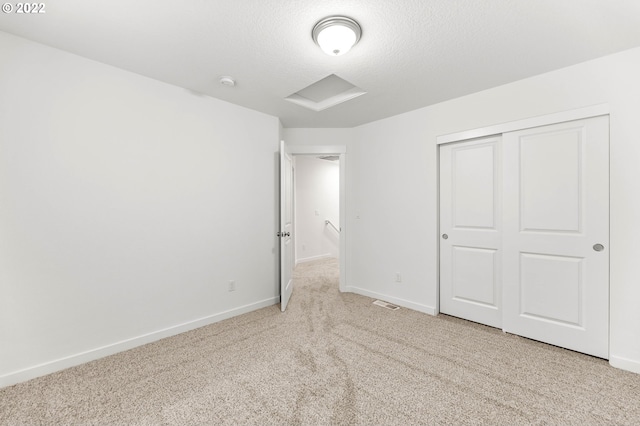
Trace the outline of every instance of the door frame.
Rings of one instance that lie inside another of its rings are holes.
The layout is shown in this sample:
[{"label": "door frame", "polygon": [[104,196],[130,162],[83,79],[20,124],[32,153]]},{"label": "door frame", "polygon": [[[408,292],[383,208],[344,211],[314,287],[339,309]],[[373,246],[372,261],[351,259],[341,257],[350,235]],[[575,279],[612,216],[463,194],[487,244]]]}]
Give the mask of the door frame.
[{"label": "door frame", "polygon": [[[436,288],[436,305],[434,315],[440,314],[440,237],[441,233],[440,226],[440,145],[451,143],[467,141],[474,139],[492,136],[499,135],[509,132],[550,125],[570,121],[591,118],[606,115],[610,115],[610,109],[609,104],[599,104],[591,106],[534,117],[453,133],[438,136],[436,141],[437,175],[437,187],[435,204],[437,209],[436,240],[436,254],[437,280],[438,284]],[[609,312],[611,312],[611,306],[609,306]],[[610,247],[609,253],[612,252]],[[611,170],[611,163],[609,167]]]},{"label": "door frame", "polygon": [[339,263],[340,267],[339,280],[339,288],[340,292],[346,292],[347,287],[346,282],[347,259],[346,252],[347,229],[346,204],[346,156],[347,150],[345,145],[288,145],[289,152],[292,156],[299,155],[335,155],[339,156],[339,218],[340,222],[339,249]]}]

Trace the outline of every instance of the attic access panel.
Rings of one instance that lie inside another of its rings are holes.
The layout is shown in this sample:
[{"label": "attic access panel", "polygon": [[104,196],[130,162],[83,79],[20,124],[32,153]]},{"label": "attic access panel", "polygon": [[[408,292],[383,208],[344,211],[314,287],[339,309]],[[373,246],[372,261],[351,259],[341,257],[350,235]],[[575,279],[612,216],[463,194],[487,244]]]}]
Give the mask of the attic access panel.
[{"label": "attic access panel", "polygon": [[286,100],[317,112],[324,110],[362,95],[366,94],[367,92],[347,81],[333,74],[328,76],[310,85],[287,97]]}]

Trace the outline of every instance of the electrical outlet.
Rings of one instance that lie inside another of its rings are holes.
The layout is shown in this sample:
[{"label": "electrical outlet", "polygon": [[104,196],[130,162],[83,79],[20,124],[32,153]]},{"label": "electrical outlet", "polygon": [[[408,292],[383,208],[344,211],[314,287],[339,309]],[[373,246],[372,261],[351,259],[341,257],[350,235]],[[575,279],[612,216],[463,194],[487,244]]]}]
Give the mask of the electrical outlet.
[{"label": "electrical outlet", "polygon": [[396,272],[395,277],[395,282],[399,283],[402,282],[402,278],[400,273],[398,272]]},{"label": "electrical outlet", "polygon": [[235,280],[230,280],[228,284],[228,291],[231,292],[235,291],[236,289],[236,284]]}]

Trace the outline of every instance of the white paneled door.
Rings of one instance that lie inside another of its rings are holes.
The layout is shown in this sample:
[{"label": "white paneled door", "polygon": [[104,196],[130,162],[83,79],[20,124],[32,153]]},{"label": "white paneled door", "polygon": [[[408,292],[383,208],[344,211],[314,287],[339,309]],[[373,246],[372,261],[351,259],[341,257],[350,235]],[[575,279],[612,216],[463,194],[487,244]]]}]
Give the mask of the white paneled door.
[{"label": "white paneled door", "polygon": [[441,232],[440,271],[440,311],[449,314],[496,327],[502,326],[501,298],[501,265],[500,137],[493,137],[474,141],[441,146],[440,155],[440,228]]},{"label": "white paneled door", "polygon": [[441,209],[440,214],[441,245],[440,296],[441,312],[500,328],[512,333],[608,359],[609,280],[608,230],[609,224],[608,116],[598,117],[506,133],[502,136],[440,146]]},{"label": "white paneled door", "polygon": [[287,145],[281,140],[280,149],[280,229],[277,234],[280,239],[280,279],[281,311],[285,311],[289,300],[293,291],[293,242],[291,236],[293,228],[293,166],[291,154],[287,150]]},{"label": "white paneled door", "polygon": [[608,116],[594,118],[508,133],[503,137],[504,165],[504,244],[503,249],[504,271],[504,330],[509,332],[608,359],[609,281],[609,221]]}]

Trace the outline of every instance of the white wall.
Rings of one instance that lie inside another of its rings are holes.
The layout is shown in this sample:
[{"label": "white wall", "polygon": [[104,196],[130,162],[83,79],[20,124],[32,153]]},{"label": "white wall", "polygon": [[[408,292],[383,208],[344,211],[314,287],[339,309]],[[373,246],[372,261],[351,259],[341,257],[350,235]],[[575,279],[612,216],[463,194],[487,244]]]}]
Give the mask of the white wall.
[{"label": "white wall", "polygon": [[284,140],[290,145],[310,145],[317,146],[330,145],[328,146],[338,145],[349,146],[353,141],[355,133],[357,129],[347,128],[283,128],[283,134]]},{"label": "white wall", "polygon": [[[0,37],[0,386],[10,384],[278,301],[276,227],[278,119],[2,33]],[[227,282],[234,279],[238,291],[227,292]]]},{"label": "white wall", "polygon": [[315,156],[308,156],[300,155],[294,157],[295,181],[295,237],[296,263],[329,257],[338,258],[340,237],[338,233],[328,225],[325,224],[325,220],[330,220],[339,230],[339,161],[330,161],[319,159]]},{"label": "white wall", "polygon": [[[610,360],[613,365],[640,373],[640,261],[640,201],[638,186],[640,179],[640,136],[638,129],[640,112],[640,47],[623,52],[375,122],[352,129],[285,129],[284,134],[290,143],[332,144],[331,139],[344,141],[349,147],[347,202],[347,222],[342,225],[350,231],[347,243],[347,285],[349,290],[384,299],[432,314],[437,311],[438,283],[437,136],[604,103],[610,107],[610,187],[611,230],[610,245]],[[403,283],[394,282],[396,272],[402,273]]]}]

